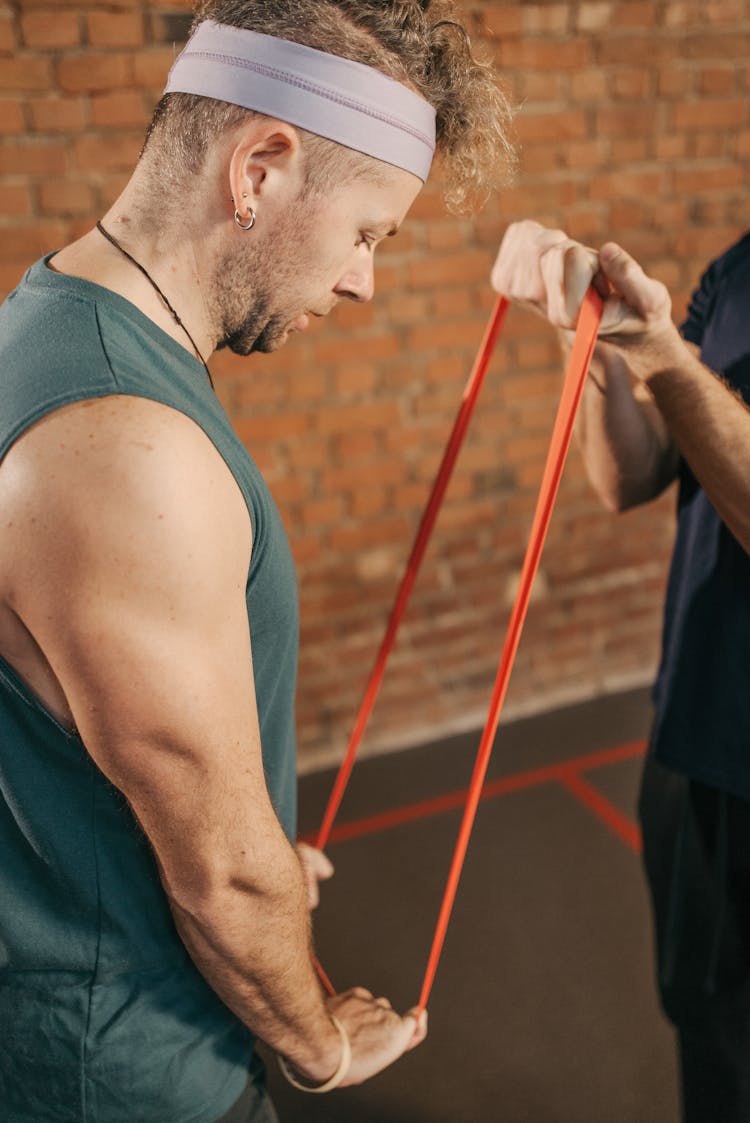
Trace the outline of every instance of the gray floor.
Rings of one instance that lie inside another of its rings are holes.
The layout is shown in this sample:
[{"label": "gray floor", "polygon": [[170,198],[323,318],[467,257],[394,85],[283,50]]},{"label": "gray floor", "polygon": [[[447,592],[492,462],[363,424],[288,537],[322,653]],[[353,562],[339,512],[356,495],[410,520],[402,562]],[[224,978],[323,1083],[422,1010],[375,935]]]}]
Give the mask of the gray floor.
[{"label": "gray floor", "polygon": [[[645,692],[637,691],[512,724],[500,729],[488,779],[497,792],[481,805],[430,1005],[430,1034],[424,1045],[367,1085],[321,1097],[304,1096],[285,1085],[270,1062],[269,1079],[282,1123],[524,1123],[676,1123],[678,1115],[672,1036],[657,1007],[652,985],[650,920],[638,854],[610,825],[619,813],[634,823],[641,756],[632,755],[581,773],[606,802],[603,819],[561,785],[551,766],[642,740],[648,729],[649,707]],[[404,1008],[416,1003],[461,811],[451,810],[379,828],[363,819],[467,787],[478,737],[462,737],[357,765],[338,823],[357,823],[362,834],[329,845],[336,871],[314,920],[319,958],[340,990],[360,983]],[[332,782],[332,773],[306,777],[301,784],[301,829],[315,830]],[[521,789],[503,793],[503,781],[544,768]]]}]

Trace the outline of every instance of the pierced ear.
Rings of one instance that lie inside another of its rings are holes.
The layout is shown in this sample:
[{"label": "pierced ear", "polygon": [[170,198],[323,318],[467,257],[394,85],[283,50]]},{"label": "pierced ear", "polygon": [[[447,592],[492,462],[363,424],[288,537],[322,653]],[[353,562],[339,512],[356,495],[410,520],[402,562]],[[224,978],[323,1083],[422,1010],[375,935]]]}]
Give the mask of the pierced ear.
[{"label": "pierced ear", "polygon": [[269,177],[274,180],[295,170],[300,157],[301,147],[299,135],[294,127],[271,119],[265,119],[260,122],[252,122],[256,126],[250,130],[235,148],[230,161],[229,176],[232,200],[241,200],[249,206],[259,199],[264,190],[268,189]]}]

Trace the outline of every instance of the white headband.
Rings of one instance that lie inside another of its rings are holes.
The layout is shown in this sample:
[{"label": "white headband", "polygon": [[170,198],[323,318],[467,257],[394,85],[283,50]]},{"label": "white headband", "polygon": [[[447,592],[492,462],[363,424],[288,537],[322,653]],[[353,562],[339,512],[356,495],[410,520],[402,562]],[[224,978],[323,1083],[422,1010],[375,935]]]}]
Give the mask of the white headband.
[{"label": "white headband", "polygon": [[435,148],[435,110],[423,97],[374,68],[283,39],[207,21],[200,23],[170,71],[165,93],[179,92],[199,95],[238,105],[279,119],[415,174],[424,182],[428,177]]}]

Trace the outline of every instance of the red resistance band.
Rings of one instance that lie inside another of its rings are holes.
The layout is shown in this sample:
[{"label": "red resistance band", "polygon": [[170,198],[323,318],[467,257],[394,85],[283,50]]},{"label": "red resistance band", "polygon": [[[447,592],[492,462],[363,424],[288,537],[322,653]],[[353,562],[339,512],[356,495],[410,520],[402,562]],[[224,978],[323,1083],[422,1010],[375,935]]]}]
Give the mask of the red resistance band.
[{"label": "red resistance band", "polygon": [[[511,614],[488,713],[475,764],[419,1000],[420,1012],[427,1006],[447,930],[490,757],[531,594],[573,432],[574,424],[593,353],[602,312],[602,299],[591,287],[584,300],[568,365],[516,598]],[[497,301],[464,392],[461,405],[444,453],[364,696],[343,763],[340,767],[315,844],[320,849],[324,849],[345,791],[357,753],[380,688],[384,673],[439,511],[505,319],[509,302],[502,296]],[[319,976],[331,996],[336,992],[317,962]]]}]

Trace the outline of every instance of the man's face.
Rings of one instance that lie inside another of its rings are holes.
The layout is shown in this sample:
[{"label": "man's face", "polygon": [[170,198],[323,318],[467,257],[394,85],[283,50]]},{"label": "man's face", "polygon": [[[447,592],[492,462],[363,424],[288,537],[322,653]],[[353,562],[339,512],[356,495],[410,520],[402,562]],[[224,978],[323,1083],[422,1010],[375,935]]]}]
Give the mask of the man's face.
[{"label": "man's face", "polygon": [[410,173],[380,164],[377,184],[361,178],[315,199],[299,198],[267,235],[262,234],[263,212],[253,233],[222,262],[216,278],[216,304],[223,328],[218,345],[243,355],[278,350],[292,332],[306,329],[310,315],[326,316],[343,297],[360,302],[370,300],[374,292],[373,257],[375,246],[385,237],[395,234],[423,184]]}]

